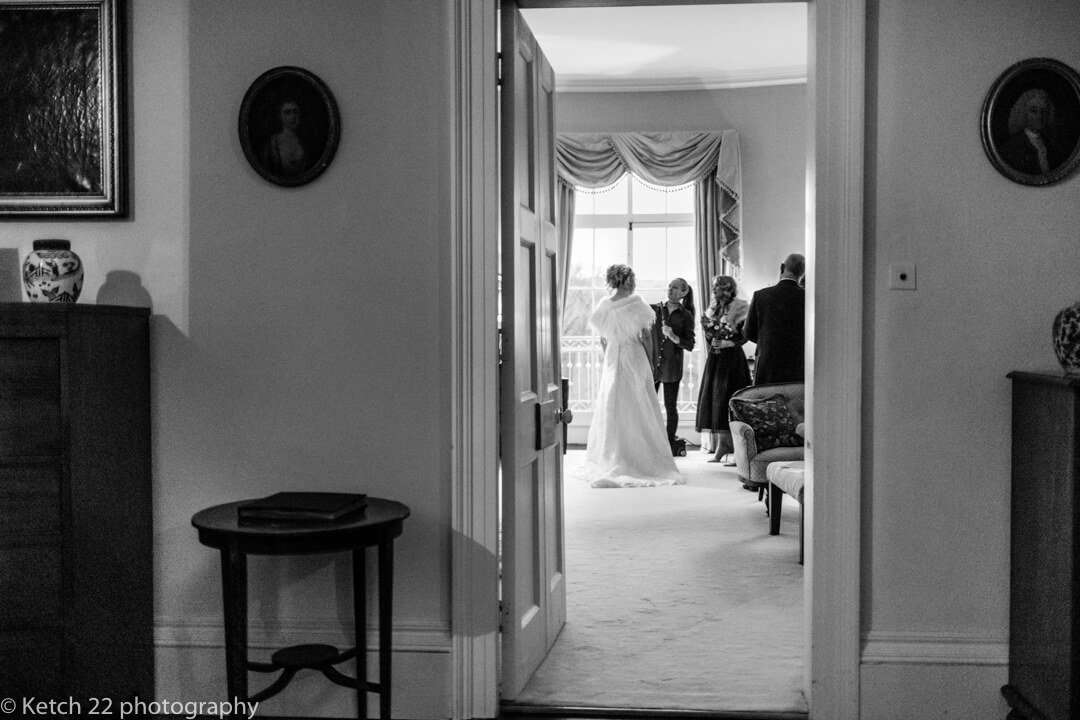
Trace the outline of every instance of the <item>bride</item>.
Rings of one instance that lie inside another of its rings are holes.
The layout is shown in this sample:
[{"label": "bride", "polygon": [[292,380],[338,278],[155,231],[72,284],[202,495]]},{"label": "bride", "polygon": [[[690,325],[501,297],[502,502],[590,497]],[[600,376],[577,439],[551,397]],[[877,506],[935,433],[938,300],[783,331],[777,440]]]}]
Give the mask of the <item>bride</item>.
[{"label": "bride", "polygon": [[651,341],[651,329],[656,313],[634,292],[636,285],[634,272],[628,265],[616,264],[606,270],[607,285],[615,291],[601,301],[588,321],[601,337],[604,354],[602,374],[592,422],[588,434],[586,456],[581,476],[594,487],[635,487],[680,484],[686,482],[676,467],[666,435],[653,384],[653,375],[646,343]]}]

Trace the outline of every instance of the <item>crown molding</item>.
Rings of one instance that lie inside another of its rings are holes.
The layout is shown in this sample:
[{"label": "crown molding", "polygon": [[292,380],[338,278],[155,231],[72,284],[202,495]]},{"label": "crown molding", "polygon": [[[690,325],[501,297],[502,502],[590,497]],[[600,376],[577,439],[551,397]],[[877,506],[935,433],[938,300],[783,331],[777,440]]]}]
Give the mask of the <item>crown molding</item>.
[{"label": "crown molding", "polygon": [[562,74],[556,75],[556,91],[561,92],[623,92],[692,91],[802,84],[807,83],[807,65],[766,68],[734,72],[728,71],[694,76],[669,76],[625,77]]}]

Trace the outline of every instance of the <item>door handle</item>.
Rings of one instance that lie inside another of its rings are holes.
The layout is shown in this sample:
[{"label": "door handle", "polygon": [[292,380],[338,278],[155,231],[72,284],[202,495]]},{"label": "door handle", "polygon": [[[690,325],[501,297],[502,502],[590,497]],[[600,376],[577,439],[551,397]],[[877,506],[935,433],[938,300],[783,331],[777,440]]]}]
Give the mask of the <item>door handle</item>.
[{"label": "door handle", "polygon": [[573,421],[573,412],[568,408],[563,408],[555,411],[555,418],[556,422],[562,422],[568,425]]}]

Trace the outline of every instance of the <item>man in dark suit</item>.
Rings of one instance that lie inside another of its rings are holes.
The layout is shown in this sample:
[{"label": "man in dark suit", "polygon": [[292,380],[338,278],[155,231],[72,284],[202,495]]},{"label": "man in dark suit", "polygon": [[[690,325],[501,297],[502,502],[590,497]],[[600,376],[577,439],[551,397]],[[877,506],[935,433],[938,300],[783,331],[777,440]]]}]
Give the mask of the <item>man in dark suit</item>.
[{"label": "man in dark suit", "polygon": [[759,290],[753,294],[743,332],[747,339],[756,343],[754,384],[804,382],[804,324],[805,290],[799,284],[805,272],[805,257],[794,252],[780,265],[781,277],[776,285]]},{"label": "man in dark suit", "polygon": [[1024,92],[1013,105],[1008,120],[1008,127],[1011,134],[1001,147],[1001,157],[1017,172],[1034,175],[1045,174],[1057,168],[1068,156],[1062,152],[1053,134],[1055,119],[1055,108],[1048,92],[1041,88],[1031,88]]},{"label": "man in dark suit", "polygon": [[684,279],[676,278],[668,285],[668,301],[651,306],[656,314],[656,321],[653,326],[653,364],[655,388],[658,392],[663,384],[663,396],[666,415],[666,427],[669,443],[674,444],[678,422],[676,402],[683,373],[684,351],[692,351],[695,345],[695,314],[692,290]]}]

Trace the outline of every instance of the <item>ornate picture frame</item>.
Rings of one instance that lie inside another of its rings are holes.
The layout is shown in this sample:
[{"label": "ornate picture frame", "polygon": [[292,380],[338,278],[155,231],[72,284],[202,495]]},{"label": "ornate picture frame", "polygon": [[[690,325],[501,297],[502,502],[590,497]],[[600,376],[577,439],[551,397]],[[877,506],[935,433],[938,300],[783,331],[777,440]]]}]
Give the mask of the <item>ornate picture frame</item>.
[{"label": "ornate picture frame", "polygon": [[254,170],[262,177],[272,183],[283,186],[300,186],[312,181],[326,170],[335,154],[340,136],[340,117],[334,97],[327,86],[313,73],[299,67],[280,66],[263,73],[250,86],[242,101],[239,117],[238,131],[244,154]]},{"label": "ornate picture frame", "polygon": [[0,96],[5,100],[0,105],[0,216],[68,216],[105,217],[124,216],[127,211],[126,162],[127,130],[126,125],[125,0],[0,0]]},{"label": "ornate picture frame", "polygon": [[1036,186],[1049,185],[1068,177],[1080,164],[1080,75],[1064,63],[1048,58],[1032,58],[1015,63],[997,78],[984,100],[981,117],[981,133],[984,149],[991,163],[1004,176],[1017,183]]}]

